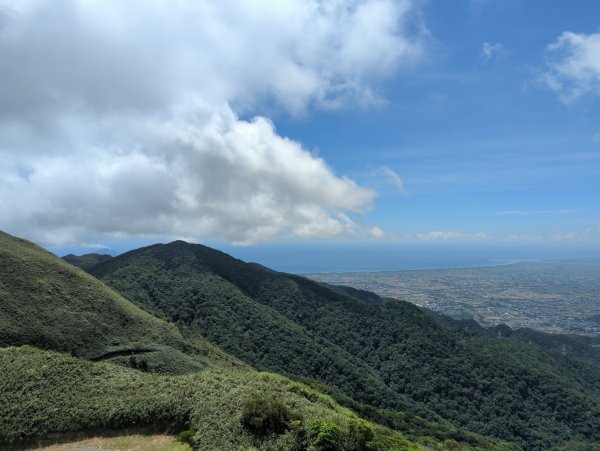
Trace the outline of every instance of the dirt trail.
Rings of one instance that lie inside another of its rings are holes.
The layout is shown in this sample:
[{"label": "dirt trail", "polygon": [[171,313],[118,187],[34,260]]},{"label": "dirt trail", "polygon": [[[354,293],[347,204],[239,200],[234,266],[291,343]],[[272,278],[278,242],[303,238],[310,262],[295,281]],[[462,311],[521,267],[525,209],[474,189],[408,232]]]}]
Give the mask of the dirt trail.
[{"label": "dirt trail", "polygon": [[179,443],[173,435],[143,435],[135,434],[133,435],[127,435],[111,437],[95,437],[71,442],[36,448],[29,448],[29,450],[46,451],[190,451],[190,448],[186,445]]}]

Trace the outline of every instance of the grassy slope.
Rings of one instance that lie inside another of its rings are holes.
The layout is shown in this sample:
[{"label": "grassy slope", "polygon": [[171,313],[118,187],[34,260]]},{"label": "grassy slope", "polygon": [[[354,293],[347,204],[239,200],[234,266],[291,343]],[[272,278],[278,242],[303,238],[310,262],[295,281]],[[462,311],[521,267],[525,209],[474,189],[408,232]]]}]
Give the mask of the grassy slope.
[{"label": "grassy slope", "polygon": [[[521,442],[529,447],[543,448],[575,438],[589,441],[600,440],[600,381],[597,368],[526,343],[478,336],[443,325],[432,315],[404,302],[366,303],[339,290],[333,290],[300,277],[281,274],[253,264],[247,264],[204,246],[175,242],[133,251],[94,267],[91,272],[136,302],[193,327],[231,352],[261,367],[295,376],[315,378],[336,386],[354,399],[384,407],[405,407],[407,395],[417,406],[423,403],[445,418],[479,432]],[[369,367],[357,380],[348,364],[356,368]],[[399,396],[389,397],[390,388]]]},{"label": "grassy slope", "polygon": [[0,349],[0,390],[3,401],[0,418],[0,441],[11,441],[19,438],[42,437],[49,433],[122,427],[147,424],[178,425],[184,424],[192,409],[193,392],[191,388],[192,376],[165,376],[138,371],[106,363],[97,363],[60,354],[28,347],[8,347]]},{"label": "grassy slope", "polygon": [[184,339],[176,326],[142,310],[90,275],[74,267],[32,243],[0,232],[0,346],[29,344],[41,348],[68,352],[74,355],[92,359],[109,359],[126,363],[130,361],[144,364],[150,369],[171,372],[181,372],[197,370],[205,366],[211,358],[229,359],[226,354],[198,337],[194,346]]},{"label": "grassy slope", "polygon": [[[241,425],[241,410],[244,399],[257,393],[270,398],[279,399],[302,418],[305,425],[316,419],[336,424],[344,431],[355,417],[354,413],[338,405],[330,398],[280,376],[248,370],[212,369],[187,375],[171,376],[146,373],[110,364],[91,362],[66,355],[27,347],[0,349],[0,397],[4,401],[0,410],[0,444],[20,439],[44,436],[50,433],[84,430],[98,430],[148,424],[173,425],[180,428],[187,420],[195,431],[199,449],[239,450],[251,448],[289,450],[295,437],[291,432],[259,440],[244,430]],[[426,449],[388,429],[373,425],[379,449]],[[486,449],[503,449],[499,446],[487,441]],[[443,444],[437,443],[432,449],[447,449]]]}]

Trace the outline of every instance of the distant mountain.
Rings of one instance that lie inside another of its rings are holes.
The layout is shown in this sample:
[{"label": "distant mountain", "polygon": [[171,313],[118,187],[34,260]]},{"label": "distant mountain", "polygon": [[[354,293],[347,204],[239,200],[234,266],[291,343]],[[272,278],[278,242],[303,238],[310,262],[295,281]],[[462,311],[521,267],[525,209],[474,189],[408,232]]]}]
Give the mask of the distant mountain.
[{"label": "distant mountain", "polygon": [[544,449],[571,440],[600,441],[600,365],[592,359],[579,359],[546,349],[532,340],[503,339],[446,324],[433,314],[406,302],[380,299],[374,295],[319,284],[302,277],[276,272],[254,264],[248,264],[210,248],[177,241],[166,245],[155,245],[126,253],[91,268],[90,272],[139,305],[154,311],[194,330],[238,357],[260,368],[327,384],[338,400],[391,425],[402,421],[394,412],[405,410],[433,418],[439,416],[455,424],[477,432],[519,442],[528,449]]},{"label": "distant mountain", "polygon": [[69,263],[82,269],[87,270],[96,265],[104,262],[109,260],[114,257],[110,256],[112,255],[104,254],[91,253],[78,256],[73,254],[69,254],[63,257],[62,258]]}]

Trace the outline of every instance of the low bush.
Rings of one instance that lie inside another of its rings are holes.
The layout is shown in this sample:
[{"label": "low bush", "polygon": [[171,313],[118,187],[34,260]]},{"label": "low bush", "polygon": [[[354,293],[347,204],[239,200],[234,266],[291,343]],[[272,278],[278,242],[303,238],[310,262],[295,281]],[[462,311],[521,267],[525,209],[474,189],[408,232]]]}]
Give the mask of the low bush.
[{"label": "low bush", "polygon": [[247,399],[244,403],[242,409],[242,425],[253,434],[262,437],[274,434],[281,434],[288,430],[292,417],[291,412],[281,401],[258,396]]},{"label": "low bush", "polygon": [[335,424],[319,420],[314,420],[309,426],[307,432],[308,449],[312,451],[336,451],[341,450],[341,433],[339,427]]},{"label": "low bush", "polygon": [[190,430],[187,430],[180,432],[177,437],[177,439],[179,442],[187,444],[193,447],[195,444],[194,432]]},{"label": "low bush", "polygon": [[374,433],[370,423],[362,419],[350,420],[345,440],[347,449],[358,451],[367,451],[373,449],[368,445],[374,438]]}]

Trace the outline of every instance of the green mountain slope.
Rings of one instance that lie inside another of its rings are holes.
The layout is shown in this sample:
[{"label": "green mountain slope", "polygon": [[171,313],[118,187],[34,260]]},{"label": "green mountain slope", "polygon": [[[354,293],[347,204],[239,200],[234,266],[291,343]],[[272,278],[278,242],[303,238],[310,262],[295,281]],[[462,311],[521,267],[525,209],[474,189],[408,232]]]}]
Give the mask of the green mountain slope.
[{"label": "green mountain slope", "polygon": [[[0,233],[0,410],[0,449],[23,448],[26,440],[69,438],[70,431],[86,431],[93,434],[140,426],[156,429],[191,427],[198,449],[256,449],[283,450],[330,449],[334,450],[449,449],[507,449],[497,443],[485,438],[397,413],[396,417],[411,434],[413,443],[396,431],[362,420],[327,396],[280,376],[257,372],[208,342],[194,328],[168,323],[137,307],[96,279],[29,242]],[[241,312],[255,313],[255,320],[273,316],[267,325],[295,338],[304,337],[311,346],[312,335],[274,310],[253,302],[253,309],[232,310],[224,313],[235,317]],[[308,350],[320,354],[317,364],[336,355],[309,346]],[[341,373],[360,361],[350,356]],[[66,354],[24,346],[15,347],[24,344],[62,351]],[[364,377],[354,369],[344,377]],[[283,426],[272,430],[274,418]],[[261,329],[267,335],[276,330]]]},{"label": "green mountain slope", "polygon": [[[367,364],[328,339],[316,336],[300,324],[291,320],[275,309],[257,302],[248,296],[238,287],[208,268],[198,269],[193,247],[177,241],[171,246],[155,246],[123,255],[94,268],[91,272],[137,303],[186,326],[193,328],[225,350],[263,370],[275,371],[302,379],[314,379],[334,386],[360,401],[428,415],[427,409],[388,388]],[[259,274],[271,272],[257,265],[246,266]],[[226,263],[232,258],[223,254]],[[245,269],[246,264],[239,262]]]},{"label": "green mountain slope", "polygon": [[[147,373],[105,363],[96,363],[62,354],[25,347],[0,348],[0,397],[3,401],[0,407],[0,449],[23,448],[24,440],[73,431],[101,431],[133,426],[147,426],[157,431],[164,431],[167,427],[177,432],[188,426],[195,432],[196,449],[208,450],[268,449],[285,451],[305,449],[319,439],[309,431],[317,425],[327,425],[335,430],[336,447],[312,449],[362,450],[368,441],[371,450],[421,450],[426,448],[389,429],[360,420],[354,413],[338,405],[330,398],[280,376],[243,369],[238,370],[214,368],[187,375],[171,376]],[[261,436],[244,427],[242,420],[245,401],[258,396],[268,400],[276,400],[287,408],[295,421],[278,433]],[[486,449],[508,449],[487,440],[484,444]],[[434,441],[435,449],[450,449],[443,444]]]},{"label": "green mountain slope", "polygon": [[426,415],[431,411],[456,424],[478,432],[518,442],[529,449],[546,449],[553,445],[575,439],[590,442],[600,440],[600,367],[546,350],[534,344],[483,336],[442,324],[435,316],[408,303],[397,301],[375,302],[373,298],[321,285],[301,277],[278,273],[254,264],[248,264],[204,246],[176,242],[166,245],[157,245],[130,252],[94,267],[89,271],[135,302],[195,329],[230,352],[259,367],[297,377],[317,379],[335,387],[333,393],[340,399],[345,399],[337,390],[361,402],[387,410],[374,412],[365,406],[354,406],[393,424],[396,420],[390,410],[410,408],[407,398]]},{"label": "green mountain slope", "polygon": [[527,328],[513,329],[504,324],[496,326],[485,328],[480,325],[473,319],[465,320],[459,320],[440,314],[436,314],[436,318],[445,324],[453,328],[465,330],[477,335],[495,338],[506,338],[525,343],[533,343],[556,354],[567,355],[572,359],[585,361],[586,363],[596,366],[600,361],[600,337],[596,337],[583,335],[563,334],[550,334]]},{"label": "green mountain slope", "polygon": [[66,352],[89,359],[118,361],[160,371],[183,372],[196,370],[206,365],[210,356],[220,356],[224,359],[228,358],[223,352],[207,342],[198,339],[193,346],[182,336],[177,327],[142,310],[90,275],[72,266],[32,243],[0,232],[0,346],[26,345]]}]

